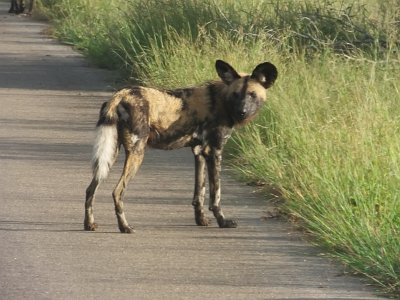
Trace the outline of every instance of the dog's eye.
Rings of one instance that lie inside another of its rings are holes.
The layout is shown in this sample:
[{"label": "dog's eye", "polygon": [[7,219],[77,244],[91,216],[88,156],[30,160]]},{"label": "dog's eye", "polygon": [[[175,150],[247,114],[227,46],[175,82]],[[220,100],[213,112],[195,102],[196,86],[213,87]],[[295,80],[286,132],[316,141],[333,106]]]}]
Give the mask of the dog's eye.
[{"label": "dog's eye", "polygon": [[249,92],[249,94],[248,95],[252,98],[254,99],[258,97],[257,96],[255,92]]}]

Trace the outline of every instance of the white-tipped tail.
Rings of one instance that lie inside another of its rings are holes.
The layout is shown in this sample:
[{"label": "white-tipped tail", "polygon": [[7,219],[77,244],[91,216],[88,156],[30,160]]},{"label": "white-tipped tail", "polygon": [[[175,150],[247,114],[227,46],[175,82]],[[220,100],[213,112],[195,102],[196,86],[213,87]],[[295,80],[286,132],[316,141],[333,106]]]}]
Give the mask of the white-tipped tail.
[{"label": "white-tipped tail", "polygon": [[106,179],[111,167],[114,163],[116,154],[118,137],[117,136],[117,129],[115,125],[101,125],[97,127],[97,133],[93,150],[92,165],[93,169],[93,173],[97,180],[100,182]]}]

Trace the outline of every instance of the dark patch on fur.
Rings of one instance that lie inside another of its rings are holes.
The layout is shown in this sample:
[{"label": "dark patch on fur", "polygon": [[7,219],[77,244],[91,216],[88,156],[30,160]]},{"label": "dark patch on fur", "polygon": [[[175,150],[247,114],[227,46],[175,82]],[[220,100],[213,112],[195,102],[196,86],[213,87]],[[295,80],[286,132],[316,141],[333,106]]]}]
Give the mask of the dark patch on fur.
[{"label": "dark patch on fur", "polygon": [[173,96],[177,98],[185,99],[189,98],[193,95],[194,89],[195,88],[182,88],[180,89],[168,90],[164,91],[169,95]]},{"label": "dark patch on fur", "polygon": [[189,119],[193,122],[197,122],[198,118],[198,115],[196,111],[192,111],[190,114],[190,118]]},{"label": "dark patch on fur", "polygon": [[242,89],[240,93],[239,93],[241,98],[239,99],[243,99],[246,95],[246,94],[248,87],[248,82],[250,78],[251,77],[247,76],[242,78],[244,79],[244,80]]},{"label": "dark patch on fur", "polygon": [[99,119],[96,125],[96,127],[103,125],[109,126],[114,125],[117,123],[117,120],[113,119],[107,118],[103,111],[105,108],[107,104],[107,102],[104,102],[101,107],[99,115]]},{"label": "dark patch on fur", "polygon": [[170,150],[179,148],[191,145],[192,140],[191,135],[192,136],[195,130],[195,126],[192,124],[182,128],[176,128],[164,131],[157,130],[155,126],[150,127],[150,134],[148,142],[149,145],[154,148]]},{"label": "dark patch on fur", "polygon": [[130,88],[130,94],[136,97],[136,98],[143,99],[143,95],[141,89],[141,87],[137,86],[135,86]]},{"label": "dark patch on fur", "polygon": [[136,105],[132,105],[125,102],[121,102],[120,104],[126,111],[130,115],[127,121],[127,125],[131,133],[134,134],[140,138],[147,136],[149,133],[150,129],[148,125],[149,106],[148,101],[138,97]]},{"label": "dark patch on fur", "polygon": [[224,145],[229,138],[232,131],[232,129],[228,127],[222,126],[216,128],[209,133],[207,137],[209,145],[216,148],[217,149],[222,149]]},{"label": "dark patch on fur", "polygon": [[217,99],[218,90],[216,86],[214,84],[210,83],[207,87],[210,103],[209,101],[209,105],[211,113],[214,113],[216,109]]},{"label": "dark patch on fur", "polygon": [[189,106],[187,101],[184,97],[182,100],[182,109],[181,107],[182,111],[184,111],[188,110]]}]

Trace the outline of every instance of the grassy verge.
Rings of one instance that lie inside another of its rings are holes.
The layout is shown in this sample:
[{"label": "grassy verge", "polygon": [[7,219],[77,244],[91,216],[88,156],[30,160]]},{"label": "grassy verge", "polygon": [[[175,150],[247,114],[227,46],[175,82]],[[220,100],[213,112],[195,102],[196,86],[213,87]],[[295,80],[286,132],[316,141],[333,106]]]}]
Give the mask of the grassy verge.
[{"label": "grassy verge", "polygon": [[122,74],[144,84],[170,88],[201,82],[214,76],[213,64],[215,59],[222,58],[243,71],[249,71],[258,63],[266,60],[274,62],[280,70],[280,77],[272,90],[268,106],[253,124],[239,130],[229,148],[241,174],[247,179],[263,181],[280,189],[286,201],[285,210],[300,220],[319,244],[358,272],[364,274],[390,292],[400,294],[400,206],[398,190],[400,185],[399,90],[400,68],[399,46],[400,40],[400,6],[398,1],[365,0],[346,4],[342,1],[315,0],[311,1],[217,1],[151,0],[147,1],[87,0],[40,0],[39,7],[53,20],[58,37],[75,45],[99,65],[120,70]]},{"label": "grassy verge", "polygon": [[[242,172],[248,177],[277,185],[283,192],[289,212],[302,220],[310,232],[335,255],[362,273],[372,278],[380,284],[395,289],[399,281],[399,259],[397,254],[400,248],[398,233],[400,229],[400,205],[398,193],[399,177],[399,157],[400,143],[397,138],[399,129],[399,113],[398,102],[400,95],[396,80],[400,75],[395,65],[365,61],[344,61],[340,58],[329,58],[329,62],[306,63],[299,61],[295,63],[296,73],[287,78],[281,78],[280,85],[274,91],[274,98],[270,102],[271,109],[260,118],[257,123],[244,129],[235,139]],[[298,89],[285,89],[288,84],[302,87]]]}]

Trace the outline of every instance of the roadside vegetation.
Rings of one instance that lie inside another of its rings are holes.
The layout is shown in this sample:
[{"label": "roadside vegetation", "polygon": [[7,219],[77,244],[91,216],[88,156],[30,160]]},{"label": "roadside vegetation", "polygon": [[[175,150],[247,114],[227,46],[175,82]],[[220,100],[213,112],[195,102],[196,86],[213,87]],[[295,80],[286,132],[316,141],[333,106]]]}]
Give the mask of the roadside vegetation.
[{"label": "roadside vegetation", "polygon": [[169,88],[195,84],[215,77],[214,59],[224,59],[240,70],[249,71],[261,61],[272,61],[279,68],[279,78],[271,90],[268,105],[254,123],[238,130],[229,147],[232,164],[245,180],[265,184],[265,194],[272,187],[284,201],[283,211],[305,228],[319,245],[358,273],[367,276],[389,293],[400,295],[400,45],[400,3],[396,0],[360,0],[356,1],[324,0],[293,1],[287,0],[246,0],[240,1],[218,0],[191,1],[179,0],[40,0],[37,7],[54,23],[55,35],[65,42],[73,44],[98,65],[119,70],[124,78],[142,84]]}]

